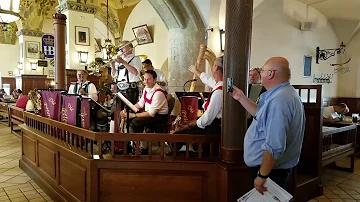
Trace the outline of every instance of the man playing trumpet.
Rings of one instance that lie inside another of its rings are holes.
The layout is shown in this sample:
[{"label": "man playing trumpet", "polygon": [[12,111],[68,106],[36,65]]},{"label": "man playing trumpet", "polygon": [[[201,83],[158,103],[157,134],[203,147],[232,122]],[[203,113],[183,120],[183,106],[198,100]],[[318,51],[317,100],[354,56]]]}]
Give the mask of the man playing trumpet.
[{"label": "man playing trumpet", "polygon": [[[122,47],[119,52],[123,55],[117,55],[115,59],[110,63],[111,67],[111,75],[116,81],[118,85],[120,91],[130,102],[134,104],[137,102],[139,95],[138,83],[140,82],[140,71],[142,67],[142,63],[139,57],[135,56],[133,45],[128,41],[122,41],[119,46]],[[130,86],[127,88],[122,86]]]}]

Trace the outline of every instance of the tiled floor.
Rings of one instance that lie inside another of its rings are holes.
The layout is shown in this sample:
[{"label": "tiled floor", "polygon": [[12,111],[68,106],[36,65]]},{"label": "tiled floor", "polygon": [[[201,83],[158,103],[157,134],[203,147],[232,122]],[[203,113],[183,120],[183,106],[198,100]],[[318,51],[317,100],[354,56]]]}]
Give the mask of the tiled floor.
[{"label": "tiled floor", "polygon": [[[52,201],[39,187],[36,183],[31,180],[19,167],[19,160],[21,156],[21,143],[19,137],[16,136],[10,133],[10,128],[0,124],[0,202],[10,201],[14,202],[27,201],[36,202],[45,201]],[[351,173],[342,171],[328,169],[324,169],[323,173],[324,195],[309,201],[314,202],[337,202],[341,201],[352,202],[360,201],[360,159],[355,162],[355,172]],[[338,163],[339,166],[347,166],[349,163],[348,158]]]},{"label": "tiled floor", "polygon": [[45,194],[36,183],[31,180],[19,167],[19,160],[21,156],[21,143],[19,137],[16,136],[10,133],[10,128],[0,124],[0,202],[13,202],[32,201],[30,202],[52,201],[50,197]]},{"label": "tiled floor", "polygon": [[[353,202],[360,201],[360,159],[355,161],[355,172],[351,173],[343,171],[328,169],[324,169],[322,175],[322,179],[324,186],[324,195],[316,198],[317,199],[310,200],[310,202],[317,202],[315,201],[324,202],[339,202],[343,201],[348,202]],[[349,163],[350,163],[349,159],[345,159],[336,163],[338,166],[349,167]]]}]

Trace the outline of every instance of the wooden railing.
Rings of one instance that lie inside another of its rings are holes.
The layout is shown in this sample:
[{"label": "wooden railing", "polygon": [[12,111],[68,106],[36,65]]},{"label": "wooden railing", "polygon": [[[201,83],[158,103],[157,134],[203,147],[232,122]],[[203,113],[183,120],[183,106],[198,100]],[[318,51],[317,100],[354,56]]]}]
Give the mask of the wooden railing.
[{"label": "wooden railing", "polygon": [[[155,155],[161,159],[174,159],[173,157],[183,160],[198,159],[205,159],[209,160],[217,157],[219,152],[220,136],[201,135],[171,134],[138,133],[118,134],[112,133],[94,132],[67,124],[42,117],[32,113],[24,112],[24,117],[26,126],[36,130],[47,136],[54,138],[65,143],[72,149],[80,150],[89,154],[96,159],[98,154],[100,158],[109,158],[103,152],[103,147],[106,146],[110,148],[110,156],[117,158],[121,156],[128,156],[140,157],[140,141],[148,142],[148,157],[152,157],[153,160]],[[128,154],[126,145],[123,150],[122,154],[116,154],[114,146],[116,142],[123,142],[125,146],[129,141],[134,143],[134,155]],[[185,143],[186,147],[186,150],[180,157],[179,152],[172,152],[170,157],[165,155],[165,148],[167,144],[171,146],[173,151],[177,151],[176,143]],[[191,155],[191,151],[189,149],[190,144],[198,144],[198,151],[195,156]],[[156,142],[160,145],[158,149],[161,152],[158,154],[153,154],[152,149],[152,142]],[[208,145],[209,152],[206,152],[207,157],[204,157],[203,152],[204,145]]]}]

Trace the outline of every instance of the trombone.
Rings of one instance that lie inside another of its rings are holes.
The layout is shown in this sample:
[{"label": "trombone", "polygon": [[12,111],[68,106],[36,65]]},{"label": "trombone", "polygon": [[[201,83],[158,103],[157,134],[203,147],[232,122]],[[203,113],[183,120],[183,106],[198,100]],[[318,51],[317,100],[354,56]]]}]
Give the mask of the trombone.
[{"label": "trombone", "polygon": [[[127,53],[127,52],[123,52],[119,54],[119,51],[125,47],[131,44],[135,41],[137,42],[140,40],[137,38],[132,39],[134,40],[128,41],[128,42],[117,47],[116,46],[112,46],[107,49],[107,53],[109,60],[105,65],[107,66],[110,63],[115,59],[118,57],[122,57],[123,55]],[[133,49],[139,45],[139,43],[137,43],[131,48]],[[130,51],[132,50],[127,51],[129,52]]]}]

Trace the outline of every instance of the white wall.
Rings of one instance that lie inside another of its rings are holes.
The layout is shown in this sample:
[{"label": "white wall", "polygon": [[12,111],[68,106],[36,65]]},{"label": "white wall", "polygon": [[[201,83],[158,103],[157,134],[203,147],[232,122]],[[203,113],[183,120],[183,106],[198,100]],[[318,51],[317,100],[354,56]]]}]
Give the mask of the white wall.
[{"label": "white wall", "polygon": [[[319,46],[324,49],[327,48],[334,48],[339,45],[337,37],[330,24],[324,16],[316,10],[310,7],[308,13],[308,20],[317,22],[317,30],[313,32],[304,32],[299,29],[300,22],[306,19],[306,13],[307,5],[294,0],[278,0],[269,8],[262,13],[254,20],[253,29],[251,66],[261,66],[269,57],[276,56],[283,56],[289,60],[292,73],[291,84],[313,84],[312,78],[303,78],[303,60],[304,55],[309,55],[313,56],[312,69],[312,75],[323,73],[334,73],[333,69],[329,64],[337,62],[337,57],[333,57],[325,61],[321,61],[317,65],[315,61],[316,47]],[[337,75],[334,74],[333,83],[329,84],[324,84],[324,97],[333,97],[337,95]],[[272,26],[265,26],[263,25],[271,25]]]},{"label": "white wall", "polygon": [[[68,51],[68,56],[66,56],[66,69],[84,69],[85,65],[79,63],[78,55],[78,51],[83,51],[88,52],[88,59],[87,63],[89,63],[95,59],[95,48],[94,43],[95,45],[94,34],[94,15],[92,14],[85,13],[69,10],[64,13],[67,17],[67,18],[72,20],[67,20],[67,27],[66,25],[67,33],[67,40],[66,51]],[[80,45],[76,44],[75,31],[76,26],[82,27],[89,28],[89,39],[90,43],[89,46],[85,45]]]},{"label": "white wall", "polygon": [[14,76],[18,74],[18,66],[20,51],[18,42],[17,41],[15,45],[1,44],[0,45],[0,59],[1,63],[0,68],[0,72],[2,77],[9,77],[8,72],[8,71],[12,71]]},{"label": "white wall", "polygon": [[168,31],[164,23],[160,17],[155,10],[147,0],[141,0],[133,10],[128,19],[124,29],[123,40],[131,40],[135,38],[133,33],[132,28],[140,25],[147,24],[154,42],[149,44],[139,45],[135,48],[136,55],[147,55],[152,62],[154,67],[160,69],[162,66],[162,70],[166,76],[167,74],[167,69],[168,47]]},{"label": "white wall", "polygon": [[[285,57],[289,60],[292,73],[291,84],[312,84],[312,78],[303,78],[303,65],[304,55],[309,55],[313,56],[312,71],[312,75],[322,73],[333,73],[333,68],[328,64],[337,62],[337,56],[324,61],[320,61],[320,64],[315,64],[315,51],[317,46],[324,48],[336,48],[339,44],[336,35],[325,17],[315,9],[309,8],[308,20],[318,21],[317,30],[313,32],[304,32],[299,29],[300,22],[306,19],[306,5],[295,0],[276,0],[273,4],[259,14],[253,21],[252,41],[251,60],[251,66],[262,66],[270,57],[277,56]],[[334,74],[333,83],[329,84],[324,84],[324,97],[333,97],[337,95],[337,76]],[[226,19],[221,19],[221,15],[222,11],[220,10],[219,26],[225,25],[224,20]],[[223,6],[221,9],[225,9]]]},{"label": "white wall", "polygon": [[350,44],[346,44],[346,58],[343,57],[341,61],[339,60],[340,63],[342,63],[347,60],[348,60],[349,57],[352,57],[351,61],[347,64],[343,66],[345,67],[350,67],[350,72],[343,74],[339,74],[339,96],[344,97],[360,97],[360,71],[358,71],[358,68],[360,68],[360,33],[358,33],[352,40]]}]

